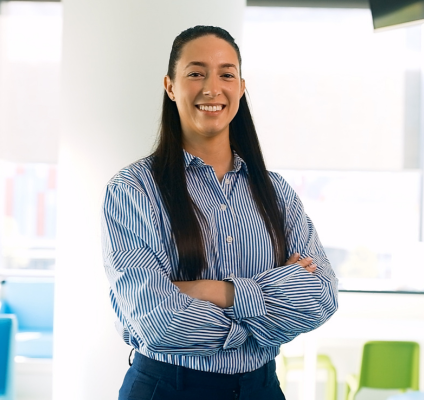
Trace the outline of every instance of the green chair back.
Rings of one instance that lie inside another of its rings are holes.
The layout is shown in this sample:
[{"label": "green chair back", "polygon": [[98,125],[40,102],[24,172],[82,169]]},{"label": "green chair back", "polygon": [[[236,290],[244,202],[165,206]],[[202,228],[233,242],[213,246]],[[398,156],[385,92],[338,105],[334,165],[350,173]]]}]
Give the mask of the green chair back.
[{"label": "green chair back", "polygon": [[418,343],[412,342],[390,341],[371,341],[364,345],[359,383],[359,388],[362,387],[388,389],[399,389],[404,390],[408,389],[419,390],[419,347]]}]

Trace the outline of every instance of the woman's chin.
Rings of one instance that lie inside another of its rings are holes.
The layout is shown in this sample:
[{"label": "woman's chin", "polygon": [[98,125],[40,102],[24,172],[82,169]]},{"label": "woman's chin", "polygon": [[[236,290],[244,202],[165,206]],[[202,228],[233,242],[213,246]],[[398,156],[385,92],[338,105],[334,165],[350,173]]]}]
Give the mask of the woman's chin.
[{"label": "woman's chin", "polygon": [[229,134],[229,126],[207,126],[200,129],[199,128],[198,134],[206,138],[211,138]]}]

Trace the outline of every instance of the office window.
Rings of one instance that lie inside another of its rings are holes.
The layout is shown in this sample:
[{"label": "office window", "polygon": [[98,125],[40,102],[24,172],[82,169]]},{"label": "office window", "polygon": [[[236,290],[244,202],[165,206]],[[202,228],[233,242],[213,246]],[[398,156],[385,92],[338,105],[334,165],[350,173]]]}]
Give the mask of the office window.
[{"label": "office window", "polygon": [[424,248],[420,241],[421,193],[420,147],[421,71],[423,58],[420,26],[396,29],[374,34],[370,11],[366,9],[348,9],[247,7],[243,43],[243,70],[255,120],[268,167],[281,173],[299,194],[316,226],[329,258],[340,279],[340,288],[356,290],[424,291],[424,275],[414,267],[416,263],[409,254],[424,256]]},{"label": "office window", "polygon": [[417,268],[417,258],[424,250],[422,243],[418,241],[419,229],[419,213],[421,172],[417,171],[355,171],[289,170],[278,170],[292,186],[302,199],[306,210],[315,224],[328,256],[337,275],[340,279],[339,289],[393,291],[424,291],[424,273]]},{"label": "office window", "polygon": [[16,164],[2,161],[0,165],[0,171],[1,193],[3,193],[3,209],[1,232],[1,250],[0,269],[52,270],[55,264],[56,232],[56,166],[41,164]]},{"label": "office window", "polygon": [[51,274],[55,264],[57,147],[60,127],[60,113],[59,102],[62,16],[60,3],[40,2],[10,2],[0,2],[0,263],[0,271],[2,275],[37,274]]}]

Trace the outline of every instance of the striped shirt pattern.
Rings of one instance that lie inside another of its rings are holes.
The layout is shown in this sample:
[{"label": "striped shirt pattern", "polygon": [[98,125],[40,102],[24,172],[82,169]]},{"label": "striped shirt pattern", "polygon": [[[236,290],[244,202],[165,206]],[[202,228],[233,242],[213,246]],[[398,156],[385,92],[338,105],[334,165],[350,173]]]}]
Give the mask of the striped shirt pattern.
[{"label": "striped shirt pattern", "polygon": [[311,274],[298,264],[276,267],[271,240],[249,189],[247,166],[239,156],[234,155],[234,169],[226,174],[220,183],[212,167],[207,165],[199,158],[185,152],[185,170],[188,190],[193,200],[206,218],[201,227],[205,240],[208,268],[203,272],[202,279],[232,281],[235,288],[234,306],[223,309],[209,302],[196,299],[180,292],[172,281],[177,280],[178,254],[172,234],[170,220],[151,172],[151,157],[145,158],[121,170],[109,183],[106,190],[102,217],[102,233],[104,265],[110,285],[110,298],[117,317],[117,328],[126,343],[149,358],[198,370],[230,374],[247,372],[257,369],[276,357],[282,344],[290,341],[300,334],[313,330],[323,324],[337,310],[337,280],[310,219],[305,213],[299,197],[278,173],[269,172],[285,222],[286,247],[289,255],[298,252],[302,258],[311,256],[318,269]]}]

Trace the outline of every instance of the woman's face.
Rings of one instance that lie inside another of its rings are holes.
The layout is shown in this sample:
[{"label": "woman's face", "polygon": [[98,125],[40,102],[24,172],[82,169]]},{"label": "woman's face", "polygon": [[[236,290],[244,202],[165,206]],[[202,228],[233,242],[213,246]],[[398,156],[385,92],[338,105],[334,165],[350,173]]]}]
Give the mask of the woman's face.
[{"label": "woman's face", "polygon": [[244,81],[240,77],[240,68],[236,52],[232,46],[224,40],[212,35],[207,35],[188,42],[183,48],[181,56],[176,65],[175,77],[172,82],[169,76],[165,77],[165,88],[171,99],[175,100],[180,117],[184,141],[197,142],[221,135],[229,135],[229,124],[237,113],[240,99],[244,92],[245,86]]}]

